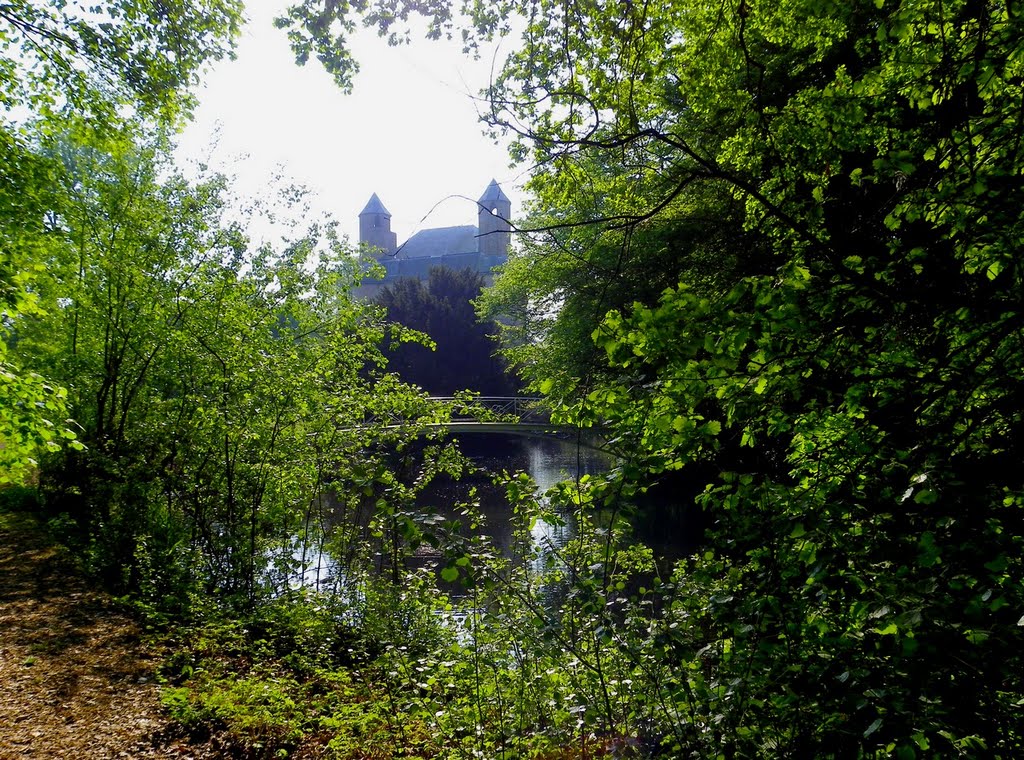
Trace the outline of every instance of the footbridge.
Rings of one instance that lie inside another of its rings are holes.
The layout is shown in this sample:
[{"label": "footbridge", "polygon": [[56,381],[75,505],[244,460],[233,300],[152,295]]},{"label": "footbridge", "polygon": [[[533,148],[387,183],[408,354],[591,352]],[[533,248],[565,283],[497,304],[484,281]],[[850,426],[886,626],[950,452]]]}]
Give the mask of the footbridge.
[{"label": "footbridge", "polygon": [[[424,434],[434,431],[454,433],[497,433],[527,437],[562,438],[579,437],[583,431],[588,439],[600,439],[600,432],[593,429],[582,430],[575,426],[552,423],[542,397],[491,397],[479,396],[470,398],[453,396],[435,396],[428,399],[443,415],[444,419],[433,421],[423,420],[395,420],[385,426],[393,430],[414,428]],[[599,448],[590,442],[588,447]]]},{"label": "footbridge", "polygon": [[499,397],[481,396],[468,399],[450,396],[431,396],[428,401],[446,408],[450,415],[450,425],[470,425],[474,424],[487,426],[502,425],[550,426],[550,411],[543,406],[544,399],[540,397]]}]

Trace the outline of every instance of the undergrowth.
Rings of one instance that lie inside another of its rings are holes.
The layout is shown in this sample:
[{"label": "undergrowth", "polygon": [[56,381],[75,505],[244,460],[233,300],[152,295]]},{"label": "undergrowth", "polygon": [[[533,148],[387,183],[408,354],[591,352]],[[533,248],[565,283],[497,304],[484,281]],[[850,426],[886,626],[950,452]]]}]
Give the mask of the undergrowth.
[{"label": "undergrowth", "polygon": [[425,760],[436,757],[439,749],[425,724],[398,713],[372,656],[377,644],[366,642],[351,624],[340,620],[338,609],[313,595],[268,602],[242,620],[213,619],[177,633],[167,641],[174,649],[158,670],[163,702],[173,718],[195,737],[216,732],[226,737],[235,750],[256,758],[287,757],[301,749],[302,756],[329,757],[339,760],[390,759]]}]

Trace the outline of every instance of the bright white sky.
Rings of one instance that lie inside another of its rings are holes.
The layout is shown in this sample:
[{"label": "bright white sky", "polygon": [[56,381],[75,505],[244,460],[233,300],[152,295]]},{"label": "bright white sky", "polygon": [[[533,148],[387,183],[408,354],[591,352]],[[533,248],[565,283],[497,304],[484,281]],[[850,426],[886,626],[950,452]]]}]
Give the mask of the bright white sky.
[{"label": "bright white sky", "polygon": [[462,54],[457,43],[418,41],[409,46],[391,48],[369,31],[361,30],[352,45],[361,67],[351,95],[344,95],[315,59],[304,67],[296,66],[284,32],[272,27],[273,16],[286,6],[286,0],[252,0],[246,4],[248,21],[239,40],[236,61],[223,61],[205,76],[195,120],[180,138],[179,158],[210,159],[211,166],[237,176],[237,191],[248,196],[259,193],[277,169],[316,192],[316,207],[332,212],[352,242],[358,242],[358,214],[375,191],[391,213],[399,244],[420,228],[476,223],[476,200],[494,177],[513,200],[513,215],[521,212],[521,185],[526,178],[521,169],[510,169],[505,145],[495,145],[483,132],[474,97],[489,79],[493,50],[478,62]]}]

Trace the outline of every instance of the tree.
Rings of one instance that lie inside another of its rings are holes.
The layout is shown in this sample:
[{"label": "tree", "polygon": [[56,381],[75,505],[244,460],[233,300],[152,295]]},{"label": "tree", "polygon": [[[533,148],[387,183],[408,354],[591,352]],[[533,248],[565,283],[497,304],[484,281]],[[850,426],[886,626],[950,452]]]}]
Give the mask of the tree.
[{"label": "tree", "polygon": [[135,593],[153,612],[187,614],[202,592],[232,603],[253,605],[270,587],[269,565],[295,563],[279,556],[314,506],[324,501],[333,484],[357,481],[356,497],[381,473],[367,441],[375,434],[366,414],[387,418],[391,405],[407,406],[410,390],[366,369],[384,364],[378,348],[385,329],[378,311],[347,296],[358,268],[352,253],[337,239],[330,221],[311,224],[276,249],[268,244],[252,251],[240,221],[225,221],[228,187],[220,175],[192,183],[172,172],[167,140],[144,130],[98,133],[75,123],[41,147],[60,166],[49,223],[68,244],[53,248],[35,288],[43,310],[19,324],[17,350],[22,365],[67,387],[69,412],[78,421],[83,449],[50,456],[43,462],[40,479],[49,512],[76,526],[90,567],[112,586]]},{"label": "tree", "polygon": [[55,243],[45,233],[45,213],[52,195],[48,187],[52,166],[45,158],[32,154],[15,135],[0,131],[0,149],[5,170],[0,177],[0,485],[19,482],[30,474],[40,453],[59,447],[59,442],[74,438],[74,433],[65,420],[64,391],[54,386],[37,373],[24,371],[8,348],[12,328],[25,318],[39,312],[38,294],[33,284],[41,275],[46,255]]},{"label": "tree", "polygon": [[[0,483],[21,479],[34,467],[36,454],[74,437],[73,426],[65,422],[64,391],[39,375],[24,371],[10,349],[22,319],[37,312],[36,283],[51,248],[59,244],[60,231],[46,226],[45,215],[53,209],[52,183],[58,168],[50,158],[37,154],[38,138],[67,119],[81,114],[115,131],[117,121],[129,112],[175,124],[192,105],[188,90],[204,63],[228,55],[240,20],[240,4],[231,0],[214,0],[203,4],[125,0],[93,7],[76,4],[7,3],[0,10],[0,102],[8,115],[0,124],[0,150],[4,166],[0,186],[0,378]],[[39,119],[32,127],[26,122]]]},{"label": "tree", "polygon": [[[587,394],[608,371],[606,358],[590,336],[606,313],[614,309],[629,309],[634,302],[654,304],[662,292],[683,279],[709,293],[727,288],[738,272],[756,265],[764,246],[755,234],[742,230],[742,206],[720,187],[690,193],[675,218],[638,224],[600,224],[600,219],[617,215],[616,209],[626,209],[638,196],[638,188],[611,176],[608,169],[598,167],[586,186],[578,185],[575,179],[559,178],[565,187],[544,189],[543,198],[551,198],[550,204],[538,198],[522,225],[533,232],[521,234],[521,246],[502,270],[493,287],[486,289],[479,302],[482,314],[500,320],[502,352],[514,367],[536,386],[545,383],[549,393],[564,399]],[[580,222],[592,218],[594,225]]]},{"label": "tree", "polygon": [[389,366],[405,381],[419,386],[436,395],[450,395],[463,390],[472,390],[487,395],[509,395],[514,385],[506,374],[504,362],[495,357],[496,346],[491,336],[496,332],[495,322],[478,322],[472,301],[479,296],[485,284],[482,276],[467,269],[455,271],[442,267],[431,268],[428,282],[405,277],[382,289],[376,300],[386,311],[388,319],[428,335],[434,346],[427,346],[417,342],[388,341]]},{"label": "tree", "polygon": [[[548,209],[571,209],[560,225],[625,229],[618,250],[639,233],[664,239],[702,197],[726,197],[707,226],[713,236],[740,219],[746,234],[725,237],[735,267],[711,283],[694,276],[693,258],[708,255],[696,235],[676,253],[679,282],[652,301],[648,293],[607,313],[592,333],[608,359],[605,375],[562,413],[565,420],[608,425],[632,458],[615,472],[625,494],[667,471],[692,472],[705,488],[701,501],[712,525],[705,551],[681,567],[664,597],[647,649],[677,663],[676,676],[659,683],[667,743],[703,754],[816,756],[847,748],[851,753],[1016,755],[1024,742],[1019,712],[1024,571],[1021,562],[1024,487],[1016,463],[1021,459],[1022,319],[1022,99],[1019,8],[992,2],[855,3],[623,4],[508,3],[466,6],[469,42],[493,36],[513,13],[524,19],[522,41],[490,88],[488,121],[521,137],[516,153],[540,166],[531,186]],[[300,51],[315,49],[340,78],[352,70],[324,33],[349,8],[311,2],[290,13]],[[363,17],[389,34],[411,8],[370,4]],[[626,178],[639,192],[621,188],[593,214],[586,200],[592,182],[603,189],[608,177]],[[436,33],[460,23],[437,4],[425,6]],[[588,269],[557,273],[575,294]]]},{"label": "tree", "polygon": [[27,107],[41,116],[62,111],[87,112],[103,121],[116,121],[118,107],[130,107],[140,113],[174,121],[188,111],[193,99],[189,92],[204,64],[230,55],[241,18],[241,3],[231,0],[210,0],[201,3],[155,2],[148,0],[118,0],[96,7],[79,3],[39,4],[18,0],[0,9],[0,46],[2,101],[5,108]]}]

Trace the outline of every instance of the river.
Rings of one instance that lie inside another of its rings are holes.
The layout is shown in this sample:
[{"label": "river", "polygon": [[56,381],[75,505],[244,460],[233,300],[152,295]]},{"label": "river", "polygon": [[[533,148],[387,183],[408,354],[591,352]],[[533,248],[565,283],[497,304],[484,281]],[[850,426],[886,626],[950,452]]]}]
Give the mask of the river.
[{"label": "river", "polygon": [[[460,449],[480,468],[489,472],[526,472],[531,476],[540,495],[559,482],[584,475],[601,473],[614,465],[614,459],[608,454],[573,441],[554,438],[530,438],[501,434],[459,434]],[[496,485],[488,477],[480,475],[455,482],[447,479],[437,480],[423,490],[416,507],[423,514],[435,514],[448,518],[453,517],[452,506],[467,499],[471,488],[475,490],[475,501],[483,518],[484,530],[497,550],[508,553],[514,539],[510,508],[504,488]],[[638,538],[654,548],[656,555],[669,562],[687,548],[684,528],[656,504],[648,505],[637,525]],[[290,585],[314,586],[330,579],[337,568],[335,560],[320,548],[320,539],[311,535],[309,543],[296,539],[291,556],[302,568],[300,574],[291,576]],[[571,539],[574,529],[572,515],[565,514],[555,525],[538,519],[531,531],[531,536],[542,562],[544,553],[555,551]],[[428,551],[407,561],[414,566],[437,562]]]}]

